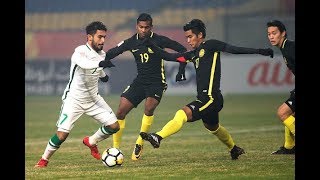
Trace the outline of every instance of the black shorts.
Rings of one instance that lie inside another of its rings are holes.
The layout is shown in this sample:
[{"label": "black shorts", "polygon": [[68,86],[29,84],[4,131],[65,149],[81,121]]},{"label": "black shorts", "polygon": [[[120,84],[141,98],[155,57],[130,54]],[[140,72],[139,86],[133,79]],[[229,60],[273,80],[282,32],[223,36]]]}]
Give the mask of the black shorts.
[{"label": "black shorts", "polygon": [[127,87],[123,92],[121,95],[121,97],[125,97],[127,99],[136,107],[140,104],[140,102],[148,97],[152,97],[156,99],[160,102],[163,94],[166,90],[167,88],[167,84],[163,83],[153,84],[145,84],[138,81],[133,81],[133,83],[128,86]]},{"label": "black shorts", "polygon": [[290,96],[285,102],[290,108],[292,111],[293,112],[295,112],[295,89],[291,91],[290,92]]},{"label": "black shorts", "polygon": [[218,94],[214,94],[211,99],[208,95],[203,95],[197,96],[198,99],[186,105],[192,110],[192,120],[190,121],[196,121],[200,119],[205,123],[211,125],[215,125],[219,123],[219,113],[223,106],[224,101],[221,93],[216,93]]}]

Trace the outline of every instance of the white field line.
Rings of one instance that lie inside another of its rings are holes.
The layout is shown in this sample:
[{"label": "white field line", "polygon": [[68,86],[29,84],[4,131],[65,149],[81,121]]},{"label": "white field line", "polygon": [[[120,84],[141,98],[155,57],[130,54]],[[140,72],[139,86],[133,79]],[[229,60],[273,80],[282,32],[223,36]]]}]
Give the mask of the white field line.
[{"label": "white field line", "polygon": [[[230,134],[236,134],[261,132],[270,132],[275,131],[284,130],[284,127],[282,126],[271,126],[267,127],[262,127],[251,129],[245,129],[233,130],[229,130]],[[198,131],[192,131],[192,133],[180,133],[174,134],[175,137],[179,137],[182,136],[186,137],[191,136],[200,136],[205,134],[207,133],[201,130],[200,130]],[[33,139],[33,142],[27,141],[25,143],[26,146],[35,145],[47,144],[47,143],[49,139],[45,141],[38,141]],[[73,143],[78,142],[82,143],[82,139],[75,138],[69,137],[65,142]],[[124,131],[122,140],[135,140],[137,137],[137,135],[131,136],[126,136]],[[109,137],[108,139],[112,138],[113,137]],[[182,131],[180,132],[183,132],[183,129],[181,129]],[[72,136],[71,134],[70,136]],[[48,138],[50,138],[49,136]]]}]

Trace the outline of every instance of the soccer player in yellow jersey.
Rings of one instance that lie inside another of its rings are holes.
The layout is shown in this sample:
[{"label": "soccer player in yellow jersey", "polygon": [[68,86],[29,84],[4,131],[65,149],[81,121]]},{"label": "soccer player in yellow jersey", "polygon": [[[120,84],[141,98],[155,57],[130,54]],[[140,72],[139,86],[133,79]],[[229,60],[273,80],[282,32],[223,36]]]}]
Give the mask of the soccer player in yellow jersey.
[{"label": "soccer player in yellow jersey", "polygon": [[[151,15],[146,13],[141,13],[137,19],[137,23],[136,26],[137,32],[129,38],[119,43],[116,47],[112,48],[106,52],[106,60],[110,60],[126,51],[130,51],[134,58],[137,68],[137,76],[129,86],[125,89],[121,95],[119,106],[116,115],[121,129],[113,135],[113,147],[119,148],[121,143],[123,131],[125,127],[126,117],[129,112],[143,101],[144,101],[144,111],[141,123],[140,132],[148,132],[154,120],[154,112],[159,104],[167,88],[164,64],[164,60],[150,49],[140,47],[140,45],[145,38],[150,38],[161,48],[168,48],[178,52],[185,52],[187,49],[179,43],[165,36],[160,35],[152,31],[153,26],[152,21],[153,21]],[[135,143],[131,158],[134,160],[138,160],[141,156],[144,141],[139,134]],[[186,80],[185,75],[185,69],[186,63],[180,63],[178,74],[176,76],[176,81],[182,81]]]},{"label": "soccer player in yellow jersey", "polygon": [[[290,40],[287,38],[286,27],[281,21],[277,20],[273,20],[267,23],[267,29],[268,37],[270,44],[280,49],[283,56],[284,61],[291,72],[295,75],[295,41]],[[278,108],[277,113],[278,116],[285,128],[285,140],[284,145],[277,150],[271,153],[274,154],[295,154],[295,88],[290,93],[290,97]]]},{"label": "soccer player in yellow jersey", "polygon": [[220,52],[225,52],[235,54],[258,54],[273,57],[273,53],[272,49],[257,49],[233,46],[221,41],[213,39],[205,40],[206,34],[206,28],[204,23],[198,19],[193,19],[183,27],[188,44],[194,49],[184,53],[169,53],[157,47],[152,41],[152,39],[148,39],[145,44],[146,46],[150,46],[154,52],[160,54],[165,60],[183,62],[193,62],[196,72],[197,94],[197,99],[176,112],[175,116],[162,129],[162,130],[155,133],[149,133],[141,132],[140,134],[143,139],[149,141],[154,148],[159,148],[161,140],[170,136],[178,132],[186,122],[193,122],[202,119],[203,124],[210,134],[215,135],[220,141],[226,145],[230,153],[232,160],[238,159],[240,155],[245,153],[244,149],[236,145],[232,137],[225,127],[220,124],[219,119],[219,113],[223,106],[223,97],[221,93],[220,87],[221,71]]}]

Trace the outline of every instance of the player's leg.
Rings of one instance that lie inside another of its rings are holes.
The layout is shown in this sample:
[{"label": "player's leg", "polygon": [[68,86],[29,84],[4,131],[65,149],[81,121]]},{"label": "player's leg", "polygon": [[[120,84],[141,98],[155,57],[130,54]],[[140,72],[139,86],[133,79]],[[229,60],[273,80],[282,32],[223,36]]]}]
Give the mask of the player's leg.
[{"label": "player's leg", "polygon": [[219,124],[214,125],[210,125],[203,122],[206,128],[210,133],[215,135],[222,143],[226,145],[230,153],[231,157],[233,160],[238,159],[238,156],[245,153],[243,149],[236,145],[235,144],[233,139],[231,135],[227,130],[227,129],[218,123]]},{"label": "player's leg", "polygon": [[226,145],[230,152],[232,148],[233,148],[235,144],[230,134],[226,129],[226,128],[219,124],[219,119],[218,112],[213,112],[209,114],[208,114],[202,118],[204,126],[210,133],[215,135],[222,143]]},{"label": "player's leg", "polygon": [[61,144],[65,141],[74,125],[76,121],[82,114],[83,113],[77,103],[72,100],[74,99],[68,98],[62,104],[59,118],[56,124],[57,128],[57,130],[55,134],[50,138],[48,142],[44,152],[41,158],[35,166],[36,167],[46,167],[52,155],[59,149]]},{"label": "player's leg", "polygon": [[127,87],[121,95],[119,106],[116,113],[116,116],[118,120],[120,127],[119,131],[117,133],[113,134],[113,147],[118,148],[120,148],[120,146],[122,139],[122,135],[125,127],[126,115],[134,108],[138,106],[138,105],[144,98],[145,97],[142,85],[136,82],[134,82],[129,86]]},{"label": "player's leg", "polygon": [[201,116],[203,123],[205,127],[210,133],[215,135],[222,143],[226,145],[230,153],[232,159],[238,159],[238,156],[244,153],[245,153],[243,149],[235,145],[234,141],[231,135],[227,130],[226,128],[222,126],[219,122],[219,113],[220,111],[223,107],[223,96],[220,94],[214,94],[214,98],[209,98],[209,99],[206,104],[205,102],[207,101],[203,100],[202,101],[204,105],[199,108],[199,112]]},{"label": "player's leg", "polygon": [[[145,103],[145,108],[141,123],[140,132],[149,132],[149,130],[152,124],[154,119],[154,114],[153,116],[154,111],[159,103],[159,101],[151,97],[147,97]],[[143,148],[143,140],[140,135],[139,135],[136,141],[132,154],[131,159],[133,160],[137,160],[140,158]]]},{"label": "player's leg", "polygon": [[162,130],[156,133],[157,134],[159,135],[163,138],[167,138],[167,137],[172,135],[178,132],[182,128],[183,124],[187,122],[187,121],[192,119],[192,113],[191,109],[187,106],[184,106],[183,108],[177,111],[173,119],[168,122],[162,129]]},{"label": "player's leg", "polygon": [[[145,132],[145,133],[149,132],[149,131],[154,119],[154,112],[156,108],[159,104],[163,95],[166,90],[167,86],[166,84],[162,84],[156,85],[153,84],[148,86],[144,86],[144,91],[146,99],[145,101],[144,112],[141,123],[140,132]],[[141,156],[141,154],[143,149],[143,145],[144,141],[139,134],[132,153],[132,160],[138,160]]]},{"label": "player's leg", "polygon": [[113,135],[113,147],[118,148],[120,148],[120,143],[121,145],[123,131],[125,127],[125,125],[126,119],[125,119],[127,114],[134,108],[134,105],[126,98],[121,96],[119,106],[117,110],[116,116],[120,127],[119,131],[114,134]]},{"label": "player's leg", "polygon": [[277,150],[272,152],[271,154],[295,154],[295,91],[294,89],[291,93],[290,98],[287,99],[278,109],[277,114],[280,120],[281,120],[285,127],[285,142],[283,146],[282,146]]},{"label": "player's leg", "polygon": [[83,143],[90,148],[92,156],[97,159],[100,160],[101,156],[98,150],[97,144],[101,141],[107,138],[111,135],[115,133],[119,130],[119,124],[116,117],[114,113],[110,107],[104,100],[101,96],[99,96],[99,100],[93,105],[91,105],[87,108],[86,113],[87,115],[92,117],[102,125],[94,134],[90,136],[86,136],[83,140]]},{"label": "player's leg", "polygon": [[271,154],[277,155],[278,154],[295,154],[295,137],[286,126],[284,126],[285,128],[285,142],[283,146],[282,146],[277,150],[272,152]]},{"label": "player's leg", "polygon": [[50,138],[50,139],[48,142],[44,152],[40,159],[35,166],[36,167],[43,168],[41,167],[46,167],[49,162],[50,157],[59,149],[61,144],[65,141],[69,134],[69,133],[58,131]]},{"label": "player's leg", "polygon": [[283,123],[290,131],[294,136],[295,134],[295,118],[294,114],[295,110],[295,91],[294,89],[291,93],[290,98],[285,101],[278,109],[277,114],[279,118]]},{"label": "player's leg", "polygon": [[155,133],[147,133],[141,132],[140,134],[143,139],[148,141],[152,144],[154,148],[158,148],[160,146],[160,142],[161,140],[170,136],[178,132],[182,128],[183,124],[187,122],[188,120],[192,120],[192,112],[190,108],[191,107],[185,106],[183,108],[177,111],[173,119],[170,120],[162,129],[162,130]]},{"label": "player's leg", "polygon": [[284,129],[284,134],[285,138],[284,145],[285,148],[290,150],[293,155],[295,152],[295,145],[296,145],[295,141],[295,137],[286,126]]},{"label": "player's leg", "polygon": [[216,136],[222,143],[226,145],[230,153],[232,160],[238,159],[238,156],[245,153],[245,151],[240,147],[236,145],[235,144],[233,139],[231,135],[227,130],[227,129],[222,126],[223,125],[218,124],[214,126],[209,125],[205,123],[204,124],[204,125],[208,131]]},{"label": "player's leg", "polygon": [[295,137],[285,125],[285,140],[284,147],[287,149],[293,149],[295,146]]},{"label": "player's leg", "polygon": [[278,110],[277,114],[279,118],[282,122],[290,131],[294,136],[295,134],[295,116],[294,118],[293,113],[291,109],[287,104],[288,103],[283,103],[278,109]]}]

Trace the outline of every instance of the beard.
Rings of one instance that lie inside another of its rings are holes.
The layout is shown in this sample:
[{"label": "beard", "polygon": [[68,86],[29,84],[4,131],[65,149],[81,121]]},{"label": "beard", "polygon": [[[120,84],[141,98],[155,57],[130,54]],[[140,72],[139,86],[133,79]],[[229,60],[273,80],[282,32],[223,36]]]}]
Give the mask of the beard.
[{"label": "beard", "polygon": [[103,49],[103,45],[98,45],[94,43],[93,42],[92,47],[96,52],[102,51],[101,50]]}]

